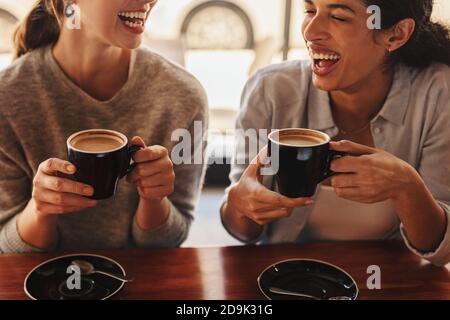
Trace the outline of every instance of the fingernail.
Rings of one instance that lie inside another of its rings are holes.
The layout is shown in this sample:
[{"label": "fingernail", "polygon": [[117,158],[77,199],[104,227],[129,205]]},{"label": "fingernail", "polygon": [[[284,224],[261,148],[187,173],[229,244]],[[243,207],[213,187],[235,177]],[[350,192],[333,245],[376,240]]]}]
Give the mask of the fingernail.
[{"label": "fingernail", "polygon": [[310,205],[314,203],[314,200],[309,200],[305,202],[306,205]]},{"label": "fingernail", "polygon": [[97,201],[93,200],[91,200],[88,202],[90,206],[91,204],[93,206],[97,204]]},{"label": "fingernail", "polygon": [[87,194],[85,195],[89,195],[93,194],[93,192],[92,188],[88,187],[86,187],[83,189],[83,193]]},{"label": "fingernail", "polygon": [[76,170],[75,166],[71,165],[69,165],[68,164],[67,169],[69,172],[74,172]]}]

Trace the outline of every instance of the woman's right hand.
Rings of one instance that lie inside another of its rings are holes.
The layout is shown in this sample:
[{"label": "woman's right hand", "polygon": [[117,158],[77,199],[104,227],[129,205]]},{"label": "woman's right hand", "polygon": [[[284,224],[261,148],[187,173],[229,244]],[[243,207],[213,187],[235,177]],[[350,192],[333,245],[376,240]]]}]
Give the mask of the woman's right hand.
[{"label": "woman's right hand", "polygon": [[294,199],[283,196],[266,188],[262,183],[262,178],[260,170],[267,157],[267,146],[260,151],[260,153],[251,163],[244,172],[239,181],[230,189],[228,197],[227,206],[232,212],[239,213],[261,226],[278,219],[290,216],[293,209],[297,207],[309,205],[313,203],[312,198],[298,198]]},{"label": "woman's right hand", "polygon": [[43,217],[51,215],[61,214],[79,211],[86,208],[97,205],[96,201],[84,197],[87,196],[92,196],[94,191],[91,186],[66,179],[57,176],[57,171],[69,175],[75,174],[76,170],[75,166],[69,162],[55,158],[51,158],[43,162],[39,166],[38,171],[33,181],[32,199],[35,203],[35,209],[38,216]]}]

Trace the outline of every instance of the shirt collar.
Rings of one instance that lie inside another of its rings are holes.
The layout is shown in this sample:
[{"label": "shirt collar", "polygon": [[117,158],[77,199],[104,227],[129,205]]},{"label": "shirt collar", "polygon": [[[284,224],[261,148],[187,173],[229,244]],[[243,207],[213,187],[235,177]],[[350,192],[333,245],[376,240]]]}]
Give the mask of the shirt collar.
[{"label": "shirt collar", "polygon": [[311,80],[309,91],[307,105],[308,120],[308,124],[311,129],[318,130],[324,130],[329,129],[335,127],[330,104],[330,100],[328,92],[315,88]]},{"label": "shirt collar", "polygon": [[397,125],[402,125],[404,122],[408,105],[409,105],[412,82],[411,69],[403,65],[396,65],[393,83],[391,89],[385,102],[377,117],[375,117],[375,121],[379,116]]}]

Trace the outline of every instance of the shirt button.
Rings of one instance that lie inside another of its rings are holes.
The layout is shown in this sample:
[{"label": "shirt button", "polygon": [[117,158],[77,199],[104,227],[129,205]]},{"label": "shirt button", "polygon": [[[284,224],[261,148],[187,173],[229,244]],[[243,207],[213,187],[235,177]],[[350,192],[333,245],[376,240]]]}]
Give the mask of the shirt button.
[{"label": "shirt button", "polygon": [[374,129],[374,133],[376,134],[380,134],[382,130],[380,129],[382,128],[377,127],[375,128]]}]

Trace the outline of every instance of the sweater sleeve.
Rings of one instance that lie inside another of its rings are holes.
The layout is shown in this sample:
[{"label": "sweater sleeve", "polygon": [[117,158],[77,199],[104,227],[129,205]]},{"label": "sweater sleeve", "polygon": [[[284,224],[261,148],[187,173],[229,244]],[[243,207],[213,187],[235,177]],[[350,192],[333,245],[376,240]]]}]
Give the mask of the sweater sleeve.
[{"label": "sweater sleeve", "polygon": [[20,151],[13,132],[4,117],[1,115],[0,124],[0,219],[0,253],[40,252],[41,250],[33,247],[22,240],[17,229],[17,220],[19,213],[23,211],[31,197],[31,181],[24,169],[23,157],[20,156]]},{"label": "sweater sleeve", "polygon": [[[136,221],[136,215],[134,216],[132,228],[132,233],[135,244],[140,247],[175,247],[179,246],[186,240],[199,198],[204,180],[206,169],[206,150],[207,144],[203,136],[199,131],[206,135],[208,127],[208,110],[206,96],[203,91],[200,95],[200,110],[195,116],[189,129],[183,130],[190,138],[190,142],[187,146],[193,151],[188,159],[185,156],[180,164],[175,158],[180,156],[172,148],[171,152],[174,165],[175,178],[174,191],[168,198],[170,203],[170,212],[167,221],[159,227],[153,230],[145,231],[140,229]],[[183,142],[187,136],[183,134]]]}]

